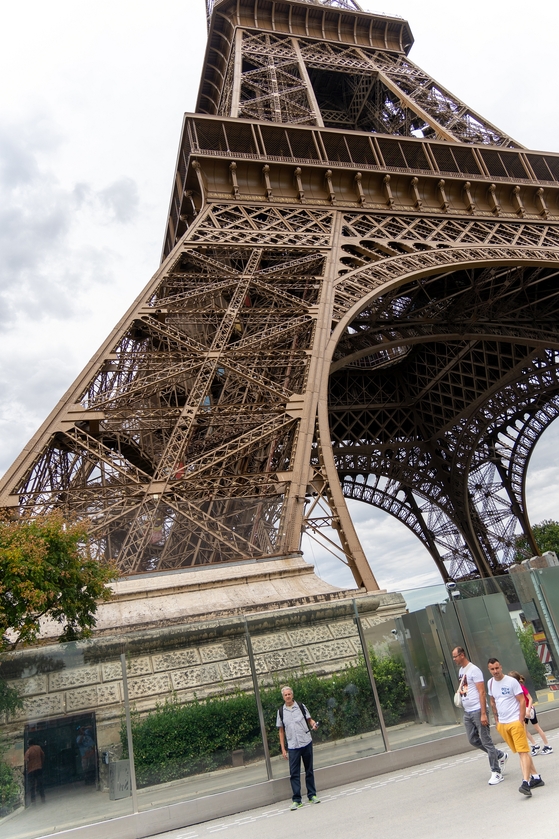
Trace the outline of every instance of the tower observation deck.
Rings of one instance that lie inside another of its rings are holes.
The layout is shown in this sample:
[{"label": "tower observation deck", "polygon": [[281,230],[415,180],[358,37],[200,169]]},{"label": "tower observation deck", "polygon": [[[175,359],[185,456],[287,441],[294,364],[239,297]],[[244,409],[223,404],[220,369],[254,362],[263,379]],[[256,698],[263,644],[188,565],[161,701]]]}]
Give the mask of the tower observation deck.
[{"label": "tower observation deck", "polygon": [[379,589],[348,512],[347,499],[358,499],[397,517],[422,541],[445,579],[502,574],[513,561],[516,536],[524,533],[537,554],[526,510],[526,470],[534,446],[559,411],[559,155],[532,152],[465,104],[409,59],[414,36],[403,18],[364,12],[355,0],[208,0],[208,43],[195,113],[184,117],[160,268],[2,480],[0,505],[32,515],[56,507],[91,521],[91,544],[97,556],[115,558],[124,576],[296,555],[304,532],[320,540],[350,566],[357,584],[372,592]]}]

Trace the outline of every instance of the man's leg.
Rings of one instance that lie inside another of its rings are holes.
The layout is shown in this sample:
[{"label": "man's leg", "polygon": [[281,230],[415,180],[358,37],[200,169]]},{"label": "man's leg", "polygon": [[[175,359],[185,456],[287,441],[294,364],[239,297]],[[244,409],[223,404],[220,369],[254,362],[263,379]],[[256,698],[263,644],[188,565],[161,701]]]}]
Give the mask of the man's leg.
[{"label": "man's leg", "polygon": [[536,775],[537,771],[531,756],[529,752],[519,752],[519,756],[523,778],[525,780],[529,781],[532,775]]},{"label": "man's leg", "polygon": [[500,761],[504,754],[504,752],[496,747],[493,742],[492,739],[489,726],[485,726],[480,723],[480,727],[479,734],[483,749],[486,751],[492,772],[501,772]]},{"label": "man's leg", "polygon": [[28,777],[30,797],[31,803],[35,802],[36,798],[36,780],[37,782],[36,774],[36,770],[35,770],[28,773]]},{"label": "man's leg", "polygon": [[292,800],[295,802],[301,802],[300,762],[302,749],[288,749],[290,774],[290,779],[292,790]]},{"label": "man's leg", "polygon": [[43,772],[42,768],[37,770],[36,779],[36,788],[39,793],[42,802],[45,802],[45,796],[43,780]]},{"label": "man's leg", "polygon": [[488,756],[490,767],[492,772],[500,773],[499,758],[503,757],[503,752],[496,748],[491,738],[489,727],[481,725],[481,711],[465,713],[463,720],[469,742],[472,746],[485,752]]},{"label": "man's leg", "polygon": [[310,743],[301,750],[301,754],[305,771],[305,780],[307,792],[309,800],[316,795],[316,791],[314,779],[313,762],[313,748],[312,743]]}]

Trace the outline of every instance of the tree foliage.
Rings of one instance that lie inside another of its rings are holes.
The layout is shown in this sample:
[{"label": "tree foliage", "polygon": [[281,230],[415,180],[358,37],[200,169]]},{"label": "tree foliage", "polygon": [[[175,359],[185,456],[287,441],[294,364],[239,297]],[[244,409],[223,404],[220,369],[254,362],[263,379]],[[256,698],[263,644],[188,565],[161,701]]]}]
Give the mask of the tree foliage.
[{"label": "tree foliage", "polygon": [[517,628],[516,632],[526,664],[536,690],[544,689],[547,684],[545,676],[546,672],[545,665],[540,661],[537,651],[537,647],[533,639],[533,631],[532,627],[527,627],[523,629]]},{"label": "tree foliage", "polygon": [[5,748],[0,741],[0,818],[7,815],[15,809],[20,803],[20,789],[12,769],[3,758]]},{"label": "tree foliage", "polygon": [[94,624],[98,600],[108,600],[111,594],[106,584],[117,577],[116,568],[109,563],[101,563],[92,558],[87,549],[87,522],[66,522],[61,512],[56,511],[41,516],[12,519],[6,517],[0,518],[0,633],[3,647],[33,643],[38,639],[41,618],[47,617],[63,625],[60,640],[67,641],[88,636]]},{"label": "tree foliage", "polygon": [[[554,551],[559,557],[559,522],[554,520],[549,519],[541,522],[532,527],[532,531],[537,545],[541,553],[548,551]],[[515,557],[515,562],[520,562],[532,555],[532,550],[525,536],[523,535],[517,537],[515,541],[516,550]]]}]

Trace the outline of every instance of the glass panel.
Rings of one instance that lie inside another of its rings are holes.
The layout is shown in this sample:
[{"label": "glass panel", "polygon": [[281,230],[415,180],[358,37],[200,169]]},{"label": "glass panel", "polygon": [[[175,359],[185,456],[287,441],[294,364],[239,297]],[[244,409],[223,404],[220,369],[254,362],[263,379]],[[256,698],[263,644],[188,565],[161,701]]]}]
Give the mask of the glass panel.
[{"label": "glass panel", "polygon": [[[318,729],[312,733],[315,769],[385,751],[371,686],[368,676],[352,605],[345,602],[279,611],[249,618],[248,622],[255,658],[270,750],[274,778],[289,776],[288,763],[281,756],[278,731],[276,724],[278,709],[282,704],[281,687],[286,684],[293,688],[295,701],[304,703],[313,719],[318,722]],[[378,602],[373,596],[357,599],[364,619],[373,614]]]},{"label": "glass panel", "polygon": [[458,645],[464,646],[472,660],[489,676],[486,665],[488,657],[494,655],[500,659],[506,671],[517,670],[525,675],[528,688],[536,700],[538,712],[559,706],[559,679],[557,675],[555,646],[559,649],[556,615],[559,611],[559,567],[531,570],[521,566],[512,568],[510,574],[495,578],[460,582],[449,591],[442,585],[403,592],[409,612],[394,621],[394,633],[401,649],[408,683],[412,693],[416,722],[397,738],[391,734],[391,749],[460,732],[461,711],[453,706],[452,697],[457,685],[457,676],[451,656],[452,648]]},{"label": "glass panel", "polygon": [[[262,740],[247,649],[244,620],[238,619],[196,624],[143,633],[130,642],[127,657],[127,667],[139,811],[193,798],[258,783],[267,779]],[[122,723],[121,738],[126,756],[126,728]]]},{"label": "glass panel", "polygon": [[[453,696],[457,686],[451,653],[454,645],[463,643],[454,611],[449,608],[448,593],[445,598],[395,619],[396,637],[400,645],[408,684],[412,695],[411,709],[408,713],[408,724],[401,732],[399,737],[391,744],[391,748],[402,748],[419,743],[451,736],[462,732],[461,713],[453,704]],[[410,600],[421,600],[419,594],[415,597],[406,592]],[[453,638],[449,645],[447,634]]]},{"label": "glass panel", "polygon": [[527,637],[523,648],[527,664],[533,679],[537,682],[538,712],[559,706],[559,567],[555,566],[517,573],[512,576],[520,595],[524,597],[522,605],[526,612],[527,629],[532,631],[533,648],[529,643],[530,632],[526,631]]},{"label": "glass panel", "polygon": [[12,838],[44,835],[133,813],[129,787],[124,798],[115,798],[109,787],[109,761],[120,757],[119,735],[120,719],[123,710],[120,661],[114,672],[107,672],[96,641],[45,646],[4,654],[0,662],[0,700],[3,712],[0,716],[0,816],[10,816],[2,825],[2,836]]},{"label": "glass panel", "polygon": [[444,584],[439,584],[416,589],[409,589],[401,592],[406,602],[407,611],[411,612],[416,611],[426,606],[446,601],[449,596]]}]

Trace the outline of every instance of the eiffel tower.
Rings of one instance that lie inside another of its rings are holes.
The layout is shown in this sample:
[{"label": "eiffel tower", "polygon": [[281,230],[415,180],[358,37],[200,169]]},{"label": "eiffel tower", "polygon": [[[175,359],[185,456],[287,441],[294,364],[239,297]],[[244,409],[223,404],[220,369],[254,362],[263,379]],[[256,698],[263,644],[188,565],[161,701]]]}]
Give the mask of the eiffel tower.
[{"label": "eiffel tower", "polygon": [[386,511],[407,525],[429,551],[444,580],[502,574],[513,561],[515,536],[524,533],[537,554],[526,511],[525,486],[528,460],[540,436],[559,413],[559,155],[533,153],[464,104],[408,58],[413,39],[408,23],[399,17],[365,13],[355,0],[207,0],[208,42],[196,112],[185,115],[160,268],[2,480],[0,506],[32,515],[55,508],[90,520],[94,555],[114,558],[124,576],[298,555],[303,532],[322,540],[349,566],[359,587],[378,590],[345,503],[354,498]]}]

